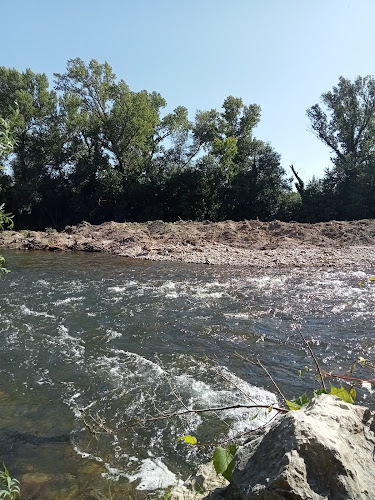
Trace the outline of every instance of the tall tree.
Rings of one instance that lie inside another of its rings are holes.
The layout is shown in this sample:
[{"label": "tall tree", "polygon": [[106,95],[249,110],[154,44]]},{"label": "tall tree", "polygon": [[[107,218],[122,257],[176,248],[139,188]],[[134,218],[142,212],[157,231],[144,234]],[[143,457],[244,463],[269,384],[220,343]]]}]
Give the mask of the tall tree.
[{"label": "tall tree", "polygon": [[[23,72],[18,72],[17,70],[0,67],[0,115],[12,121],[15,144],[13,154],[7,163],[13,183],[13,187],[9,193],[9,199],[8,204],[13,212],[24,213],[32,211],[41,198],[39,189],[42,178],[49,173],[49,169],[53,160],[50,155],[50,148],[46,141],[51,122],[55,119],[57,111],[57,98],[56,93],[48,89],[48,80],[45,74],[35,74],[29,69]],[[56,141],[49,141],[50,145],[57,146]]]},{"label": "tall tree", "polygon": [[160,124],[159,110],[166,105],[165,100],[156,92],[149,93],[145,91],[133,92],[123,80],[116,82],[116,76],[108,63],[101,64],[92,59],[87,66],[80,58],[68,61],[66,74],[55,74],[56,80],[56,90],[63,92],[71,112],[75,112],[79,117],[78,124],[85,129],[81,133],[85,142],[91,142],[85,135],[88,129],[96,130],[97,135],[103,156],[108,157],[113,168],[121,174],[126,176],[143,167],[142,159],[147,158],[152,148],[152,140],[156,127]]},{"label": "tall tree", "polygon": [[261,109],[258,105],[254,104],[248,106],[243,104],[243,99],[230,96],[225,99],[222,107],[223,111],[219,112],[213,109],[209,111],[198,111],[196,115],[195,123],[193,131],[195,140],[210,154],[216,157],[229,177],[234,174],[237,165],[241,164],[248,153],[248,149],[253,139],[253,130],[259,122]]},{"label": "tall tree", "polygon": [[353,82],[340,76],[338,85],[331,91],[322,94],[321,98],[324,108],[316,104],[307,110],[307,115],[310,119],[312,129],[315,133],[334,153],[332,160],[336,165],[340,164],[341,168],[349,171],[359,167],[371,157],[375,150],[375,81],[371,76],[359,77]]},{"label": "tall tree", "polygon": [[290,182],[285,176],[285,172],[280,163],[280,156],[270,145],[259,140],[253,139],[247,146],[246,153],[246,157],[242,156],[242,162],[240,167],[232,182],[232,186],[229,192],[228,200],[227,204],[230,209],[228,216],[236,220],[259,218],[263,220],[272,220],[277,214],[284,194],[290,190]]},{"label": "tall tree", "polygon": [[[375,155],[375,79],[367,75],[367,77],[357,77],[353,82],[340,76],[338,85],[328,92],[321,95],[322,105],[316,104],[307,110],[307,114],[311,121],[312,130],[332,151],[333,168],[326,172],[326,185],[331,187],[331,200],[337,218],[354,218],[370,216],[375,216],[375,207],[371,209],[366,186],[370,185],[370,193],[375,188],[374,179]],[[369,208],[364,210],[365,205]]]},{"label": "tall tree", "polygon": [[[224,100],[221,112],[214,110],[197,113],[194,128],[195,139],[201,144],[208,154],[199,161],[198,165],[210,174],[210,182],[216,189],[211,189],[205,202],[206,208],[211,207],[208,211],[217,220],[227,218],[239,219],[256,217],[268,219],[275,215],[281,194],[285,189],[289,189],[289,184],[284,178],[285,172],[280,163],[280,156],[267,144],[256,139],[253,135],[253,130],[259,122],[261,110],[257,104],[244,105],[242,99],[230,96]],[[212,174],[216,169],[216,175]]]}]

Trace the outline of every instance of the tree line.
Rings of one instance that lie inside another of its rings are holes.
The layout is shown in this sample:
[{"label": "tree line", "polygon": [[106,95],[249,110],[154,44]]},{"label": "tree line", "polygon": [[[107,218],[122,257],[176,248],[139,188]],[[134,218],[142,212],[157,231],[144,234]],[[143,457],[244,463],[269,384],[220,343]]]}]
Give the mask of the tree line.
[{"label": "tree line", "polygon": [[[5,167],[0,174],[0,204],[5,203],[8,212],[13,212],[17,228],[41,229],[52,227],[59,229],[85,220],[92,223],[115,221],[178,220],[275,219],[314,222],[324,220],[375,217],[374,189],[375,177],[375,83],[372,77],[358,78],[353,83],[341,77],[337,87],[322,96],[322,105],[316,104],[307,111],[313,132],[332,150],[332,166],[321,179],[313,179],[305,185],[293,166],[288,176],[281,164],[280,155],[266,142],[256,139],[254,130],[260,120],[261,110],[257,104],[245,105],[241,98],[230,96],[224,100],[221,110],[196,111],[194,120],[190,121],[186,107],[179,106],[170,113],[162,113],[167,101],[158,93],[145,91],[133,92],[123,80],[118,80],[109,64],[92,60],[87,64],[78,58],[68,61],[65,74],[54,74],[54,85],[52,90],[45,74],[0,67],[0,125],[10,127],[14,146],[12,151],[2,150],[2,163]],[[292,174],[295,179],[296,192],[292,190]]]}]

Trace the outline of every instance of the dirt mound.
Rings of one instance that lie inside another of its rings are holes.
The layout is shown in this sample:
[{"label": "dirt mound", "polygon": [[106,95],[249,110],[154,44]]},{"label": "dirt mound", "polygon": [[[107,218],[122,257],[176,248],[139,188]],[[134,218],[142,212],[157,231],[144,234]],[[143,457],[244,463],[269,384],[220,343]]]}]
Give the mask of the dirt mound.
[{"label": "dirt mound", "polygon": [[266,222],[254,221],[227,221],[215,223],[208,221],[199,222],[183,221],[168,223],[159,220],[142,223],[118,223],[110,222],[95,226],[85,222],[73,227],[67,226],[63,232],[7,231],[0,233],[0,247],[16,249],[61,251],[65,250],[84,251],[103,251],[133,258],[202,263],[257,266],[255,267],[326,266],[375,265],[375,219],[355,221],[334,221],[316,224],[288,223],[278,221]]}]

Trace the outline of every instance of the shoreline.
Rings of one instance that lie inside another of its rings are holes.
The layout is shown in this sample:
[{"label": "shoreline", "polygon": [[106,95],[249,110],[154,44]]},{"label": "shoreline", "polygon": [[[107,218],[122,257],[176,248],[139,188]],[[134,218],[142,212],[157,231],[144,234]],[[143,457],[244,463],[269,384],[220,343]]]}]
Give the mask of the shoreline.
[{"label": "shoreline", "polygon": [[227,221],[214,223],[209,221],[200,222],[182,221],[171,223],[156,221],[141,223],[120,223],[110,222],[95,226],[86,222],[73,226],[68,226],[61,232],[50,229],[44,232],[24,230],[18,231],[5,231],[0,234],[0,249],[62,251],[76,251],[105,252],[129,258],[159,261],[254,267],[260,269],[265,268],[320,267],[346,268],[350,267],[361,268],[375,266],[375,219],[356,221],[335,221],[313,224],[291,222]]}]

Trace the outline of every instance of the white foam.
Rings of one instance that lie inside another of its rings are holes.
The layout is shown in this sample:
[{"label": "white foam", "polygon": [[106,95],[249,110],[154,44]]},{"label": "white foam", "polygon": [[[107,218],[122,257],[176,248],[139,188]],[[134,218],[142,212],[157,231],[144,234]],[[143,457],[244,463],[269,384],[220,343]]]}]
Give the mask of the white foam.
[{"label": "white foam", "polygon": [[160,458],[148,458],[143,460],[141,465],[134,475],[127,476],[130,482],[134,482],[140,479],[140,483],[136,487],[137,490],[153,490],[165,488],[169,486],[174,485],[178,482],[176,475],[170,471]]},{"label": "white foam", "polygon": [[50,285],[50,283],[46,280],[41,279],[37,280],[37,283],[43,286],[49,287]]},{"label": "white foam", "polygon": [[20,309],[21,309],[21,313],[25,315],[36,316],[40,316],[48,318],[55,318],[55,316],[53,315],[51,315],[45,312],[40,312],[29,309],[26,305],[22,305]]},{"label": "white foam", "polygon": [[108,336],[107,340],[106,341],[107,343],[116,338],[118,338],[122,337],[122,333],[115,331],[116,330],[107,329],[106,332]]},{"label": "white foam", "polygon": [[100,463],[103,463],[103,460],[99,457],[87,452],[83,452],[75,445],[74,444],[73,448],[75,452],[83,458],[88,458],[96,461]]},{"label": "white foam", "polygon": [[73,337],[69,335],[69,329],[62,324],[57,327],[58,337],[47,337],[44,339],[53,345],[58,344],[60,348],[60,353],[64,355],[66,359],[70,361],[73,360],[78,363],[83,363],[84,360],[85,346],[81,344],[83,343],[82,339]]},{"label": "white foam", "polygon": [[248,313],[224,313],[223,316],[230,319],[249,319],[254,317],[254,314]]},{"label": "white foam", "polygon": [[70,297],[63,299],[55,301],[53,304],[57,306],[61,305],[65,305],[72,302],[76,302],[84,300],[84,297],[80,296],[82,297]]},{"label": "white foam", "polygon": [[127,282],[126,282],[121,285],[114,286],[110,287],[108,287],[108,291],[112,293],[121,293],[125,292],[128,288],[136,286],[137,286],[140,284],[136,281],[132,280]]},{"label": "white foam", "polygon": [[126,289],[126,287],[115,286],[113,287],[109,287],[108,290],[110,292],[117,293],[121,293],[125,291]]}]

